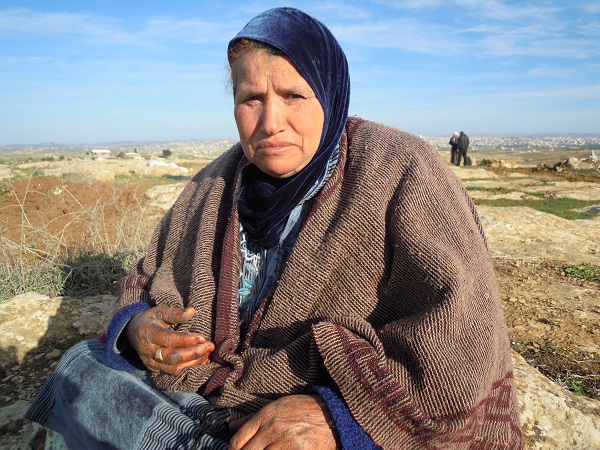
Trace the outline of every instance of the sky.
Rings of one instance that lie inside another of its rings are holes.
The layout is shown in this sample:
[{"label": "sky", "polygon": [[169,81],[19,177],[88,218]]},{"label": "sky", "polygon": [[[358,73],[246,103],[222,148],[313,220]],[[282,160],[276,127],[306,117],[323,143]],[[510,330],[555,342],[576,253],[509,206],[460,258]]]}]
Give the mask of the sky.
[{"label": "sky", "polygon": [[320,20],[333,32],[346,54],[350,66],[351,89],[350,114],[425,136],[448,136],[461,129],[470,135],[600,134],[600,0],[509,1],[505,0],[393,0],[347,1],[332,0],[273,2],[269,1],[137,0],[0,0],[0,145],[55,143],[69,144],[216,139],[237,139],[226,61],[227,43],[252,17],[275,6],[294,6]]}]

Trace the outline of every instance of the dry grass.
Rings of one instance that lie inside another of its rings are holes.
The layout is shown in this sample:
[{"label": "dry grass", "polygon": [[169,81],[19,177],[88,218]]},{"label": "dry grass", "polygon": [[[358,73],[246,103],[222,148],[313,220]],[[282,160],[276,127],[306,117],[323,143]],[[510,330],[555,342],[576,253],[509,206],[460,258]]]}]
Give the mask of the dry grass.
[{"label": "dry grass", "polygon": [[[40,184],[40,178],[31,176],[17,189],[14,180],[5,182],[2,196],[10,195],[13,202],[2,207],[6,218],[11,213],[16,220],[20,214],[20,225],[0,224],[0,301],[31,291],[51,296],[62,295],[94,295],[110,291],[116,279],[122,276],[142,254],[155,224],[148,218],[147,209],[148,200],[133,188],[126,203],[118,193],[116,184],[112,190],[96,196],[90,204],[90,196],[95,196],[94,192],[73,192],[65,185],[60,185],[60,195],[45,194],[35,187]],[[48,208],[50,212],[43,215],[38,213],[45,202],[56,202],[56,208]],[[85,194],[88,201],[82,200]]]}]

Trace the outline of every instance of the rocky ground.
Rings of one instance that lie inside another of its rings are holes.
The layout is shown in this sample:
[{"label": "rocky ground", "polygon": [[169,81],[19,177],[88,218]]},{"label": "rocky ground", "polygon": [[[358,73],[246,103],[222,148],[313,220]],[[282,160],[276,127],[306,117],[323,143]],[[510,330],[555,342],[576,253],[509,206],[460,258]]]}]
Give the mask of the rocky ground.
[{"label": "rocky ground", "polygon": [[[529,208],[515,207],[501,208],[479,205],[477,209],[483,222],[496,268],[506,317],[513,348],[532,365],[560,385],[593,398],[600,400],[600,282],[583,280],[565,273],[564,266],[585,264],[600,265],[600,216],[583,220],[567,220]],[[558,197],[568,197],[584,200],[597,200],[600,207],[600,177],[580,174],[570,169],[560,172],[542,171],[517,159],[518,166],[501,170],[477,168],[452,168],[467,187],[499,188],[498,190],[468,191],[475,200],[505,198],[518,199],[531,197],[531,193],[541,192]]]},{"label": "rocky ground", "polygon": [[[478,206],[496,268],[513,349],[560,387],[600,400],[600,328],[600,282],[583,280],[566,274],[563,270],[566,264],[600,264],[600,217],[584,220],[565,220],[530,208]],[[470,190],[473,198],[496,198],[501,195],[524,199],[532,191],[541,191],[558,196],[597,200],[600,208],[600,177],[584,174],[578,175],[576,171],[540,172],[534,169],[539,163],[521,159],[508,162],[501,171],[477,166],[466,168],[451,168],[466,186],[504,187],[504,190]],[[0,361],[0,405],[9,416],[21,414],[64,350],[72,341],[59,342],[58,337],[47,333],[40,345],[8,360]],[[66,204],[65,190],[80,203],[90,202],[87,207],[92,208],[99,195],[89,195],[94,180],[72,180],[64,185],[51,177],[35,179],[35,189],[30,190],[27,205],[31,207],[30,216],[41,223],[50,223],[55,210],[48,199],[59,198]],[[181,188],[182,183],[152,189],[148,197],[135,182],[120,187],[117,197],[122,205],[143,200],[155,205],[157,211],[169,204]],[[23,207],[10,202],[14,196],[9,189],[0,194],[0,231],[7,230],[8,224],[20,220]],[[13,435],[20,422],[13,419],[0,429],[0,448],[3,436]],[[72,299],[87,309],[95,300]],[[73,334],[94,334],[81,325]],[[105,308],[96,314],[97,320],[102,321],[108,312]],[[13,186],[14,192],[26,188],[18,183]],[[3,344],[5,354],[15,350]],[[25,338],[17,334],[13,338],[17,340]],[[105,187],[93,192],[104,192]]]}]

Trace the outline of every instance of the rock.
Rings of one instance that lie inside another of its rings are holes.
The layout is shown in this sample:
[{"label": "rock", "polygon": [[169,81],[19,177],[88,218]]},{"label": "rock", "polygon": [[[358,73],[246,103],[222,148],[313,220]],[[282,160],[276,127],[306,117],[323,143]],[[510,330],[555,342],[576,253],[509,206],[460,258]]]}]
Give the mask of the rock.
[{"label": "rock", "polygon": [[0,448],[8,450],[11,449],[17,450],[26,449],[44,449],[45,429],[41,426],[35,423],[30,422],[23,418],[23,416],[29,406],[29,401],[20,400],[15,403],[6,407],[0,408]]},{"label": "rock", "polygon": [[[568,220],[550,214],[524,207],[497,208],[485,205],[476,205],[494,257],[516,259],[526,258],[530,254],[535,254],[542,258],[568,262],[572,261],[583,262],[598,265],[598,256],[589,251],[598,248],[598,236],[600,236],[600,217],[586,220]],[[525,244],[526,238],[530,238],[530,245]]]},{"label": "rock", "polygon": [[600,442],[600,402],[583,396],[577,396],[559,386],[544,376],[536,369],[532,367],[517,353],[513,351],[513,361],[521,414],[522,427],[526,449],[542,449],[546,450],[571,449],[597,449]]},{"label": "rock", "polygon": [[179,166],[176,164],[172,162],[161,161],[157,160],[150,160],[148,163],[148,167],[170,167],[179,170],[184,173],[188,173],[189,169]]},{"label": "rock", "polygon": [[90,337],[102,333],[105,328],[115,297],[108,295],[86,298],[57,297],[53,298],[33,293],[27,293],[13,298],[0,304],[0,368],[9,368],[22,363],[23,359],[27,353],[35,349],[41,344],[74,338],[78,336]]},{"label": "rock", "polygon": [[599,166],[597,158],[596,159],[590,158],[581,160],[574,157],[570,157],[562,164],[572,169],[580,170],[591,169],[598,169]]},{"label": "rock", "polygon": [[480,166],[483,166],[495,168],[513,168],[517,166],[513,163],[510,163],[504,160],[499,159],[495,158],[483,158],[479,163]]},{"label": "rock", "polygon": [[564,164],[565,165],[570,168],[572,169],[576,169],[579,167],[580,163],[579,159],[575,157],[569,157]]},{"label": "rock", "polygon": [[163,212],[169,209],[173,204],[186,185],[185,182],[166,185],[157,185],[145,191],[146,196],[150,198],[149,206],[158,209]]},{"label": "rock", "polygon": [[46,354],[44,358],[47,360],[51,360],[56,359],[61,357],[63,352],[57,349],[55,349]]}]

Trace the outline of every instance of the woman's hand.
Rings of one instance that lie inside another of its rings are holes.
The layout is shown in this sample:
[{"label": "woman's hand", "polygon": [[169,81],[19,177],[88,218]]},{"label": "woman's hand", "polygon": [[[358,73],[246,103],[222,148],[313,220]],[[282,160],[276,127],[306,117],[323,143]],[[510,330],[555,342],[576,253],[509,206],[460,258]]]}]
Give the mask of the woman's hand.
[{"label": "woman's hand", "polygon": [[267,405],[254,415],[245,417],[231,422],[230,427],[233,431],[237,431],[230,441],[229,450],[241,450],[284,449],[288,450],[292,449],[337,449],[337,435],[328,409],[319,395],[289,395],[281,398]]},{"label": "woman's hand", "polygon": [[193,317],[195,310],[191,308],[183,309],[159,305],[132,317],[125,329],[128,341],[137,352],[142,362],[150,371],[178,375],[184,368],[209,363],[209,355],[214,349],[214,344],[198,333],[178,332],[171,329],[171,325],[175,325],[186,322]]}]

